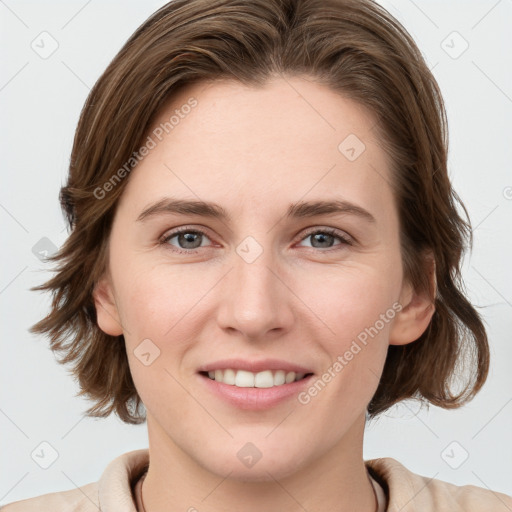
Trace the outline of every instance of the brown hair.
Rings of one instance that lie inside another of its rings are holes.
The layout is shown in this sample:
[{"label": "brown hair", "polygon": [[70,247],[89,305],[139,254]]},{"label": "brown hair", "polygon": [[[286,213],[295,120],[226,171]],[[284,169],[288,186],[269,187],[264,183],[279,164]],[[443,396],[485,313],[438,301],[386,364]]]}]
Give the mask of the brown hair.
[{"label": "brown hair", "polygon": [[[462,255],[472,242],[468,214],[451,186],[447,172],[448,143],[446,114],[439,87],[410,35],[385,9],[370,0],[173,0],[157,11],[135,31],[93,87],[82,110],[74,139],[67,185],[61,188],[60,200],[72,232],[53,260],[59,263],[54,278],[33,289],[51,291],[53,298],[51,313],[31,328],[33,333],[48,333],[52,350],[64,354],[59,363],[71,363],[81,389],[80,393],[96,401],[86,414],[103,418],[114,411],[127,423],[141,423],[145,417],[130,373],[123,336],[112,337],[99,330],[92,294],[94,286],[107,268],[107,248],[115,207],[128,179],[123,179],[98,199],[98,192],[141,146],[158,112],[181,88],[201,80],[232,79],[254,87],[262,86],[274,75],[306,75],[368,108],[376,117],[381,140],[393,163],[393,189],[399,213],[404,276],[419,290],[430,291],[424,255],[429,249],[435,258],[437,286],[435,312],[427,330],[417,341],[403,346],[390,346],[381,380],[367,411],[372,417],[399,401],[413,396],[445,408],[456,408],[473,397],[486,380],[489,364],[488,340],[482,321],[463,293],[460,269]],[[467,370],[466,380],[456,393],[451,387],[463,368]],[[455,204],[462,205],[467,221],[460,217]]]}]

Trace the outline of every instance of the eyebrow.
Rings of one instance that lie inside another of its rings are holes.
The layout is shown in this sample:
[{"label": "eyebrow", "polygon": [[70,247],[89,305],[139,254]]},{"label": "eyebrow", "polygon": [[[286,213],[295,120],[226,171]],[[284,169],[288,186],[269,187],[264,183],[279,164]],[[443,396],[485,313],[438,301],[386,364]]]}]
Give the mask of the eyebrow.
[{"label": "eyebrow", "polygon": [[[196,200],[184,200],[167,197],[160,200],[150,205],[143,210],[137,218],[137,222],[141,222],[153,217],[163,214],[171,214],[194,215],[216,219],[228,222],[232,221],[231,217],[223,207],[215,203]],[[286,218],[307,218],[321,215],[348,214],[356,216],[371,223],[376,223],[375,217],[369,212],[360,206],[344,200],[322,200],[324,201],[301,202],[294,203],[289,205],[286,214]]]}]

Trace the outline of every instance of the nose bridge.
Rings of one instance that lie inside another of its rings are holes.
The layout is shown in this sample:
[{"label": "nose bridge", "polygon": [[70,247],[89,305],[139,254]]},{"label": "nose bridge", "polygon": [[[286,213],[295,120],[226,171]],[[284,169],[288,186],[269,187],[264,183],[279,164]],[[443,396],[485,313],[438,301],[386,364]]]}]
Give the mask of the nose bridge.
[{"label": "nose bridge", "polygon": [[224,328],[233,328],[239,331],[247,337],[256,338],[263,337],[268,331],[278,329],[287,329],[293,322],[289,301],[286,297],[286,288],[275,275],[278,271],[271,249],[264,249],[253,237],[247,237],[236,247],[232,261],[234,268],[229,274],[223,299],[219,321]]}]

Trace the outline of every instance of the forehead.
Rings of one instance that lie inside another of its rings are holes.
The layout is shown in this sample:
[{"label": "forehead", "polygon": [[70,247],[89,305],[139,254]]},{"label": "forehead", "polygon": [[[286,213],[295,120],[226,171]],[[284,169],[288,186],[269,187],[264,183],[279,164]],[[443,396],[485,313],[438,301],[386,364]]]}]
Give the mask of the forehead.
[{"label": "forehead", "polygon": [[302,197],[311,199],[328,194],[376,206],[391,201],[388,157],[380,146],[375,118],[368,110],[325,86],[303,77],[274,78],[263,86],[251,87],[229,80],[198,83],[181,90],[161,110],[148,134],[155,145],[131,173],[122,201],[130,201],[131,205],[140,209],[148,202],[169,194],[197,199],[206,199],[238,208],[271,208],[272,203],[281,199],[288,204]]}]

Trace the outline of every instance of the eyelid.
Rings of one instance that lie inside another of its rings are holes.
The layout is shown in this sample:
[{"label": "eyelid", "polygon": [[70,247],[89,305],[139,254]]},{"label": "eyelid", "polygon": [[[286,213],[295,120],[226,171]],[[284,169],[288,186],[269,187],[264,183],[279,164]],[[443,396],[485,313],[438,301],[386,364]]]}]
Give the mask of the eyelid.
[{"label": "eyelid", "polygon": [[356,241],[353,237],[344,231],[339,229],[325,226],[316,226],[307,229],[306,232],[301,232],[300,236],[296,241],[301,241],[306,238],[312,234],[317,233],[326,233],[339,238],[343,243],[349,245],[353,245]]},{"label": "eyelid", "polygon": [[[293,244],[303,241],[309,236],[316,233],[322,233],[331,235],[339,239],[341,243],[324,250],[311,247],[309,249],[316,249],[320,252],[326,252],[335,251],[337,247],[345,245],[353,246],[357,241],[351,235],[337,228],[318,225],[306,229],[306,231],[302,230]],[[193,249],[183,249],[170,245],[168,241],[183,232],[193,232],[204,236],[211,240],[213,238],[208,235],[208,229],[202,226],[198,227],[185,225],[166,230],[164,234],[159,237],[159,244],[169,246],[173,252],[185,254],[194,254],[200,249],[211,249],[211,246],[201,247]]]},{"label": "eyelid", "polygon": [[[201,234],[205,236],[211,240],[211,238],[208,233],[209,231],[208,229],[202,226],[201,227],[197,227],[185,225],[186,226],[180,226],[175,228],[167,229],[158,239],[159,242],[163,244],[169,241],[169,239],[173,238],[181,233],[186,232],[192,232]],[[186,252],[190,252],[194,250],[189,250]]]}]

